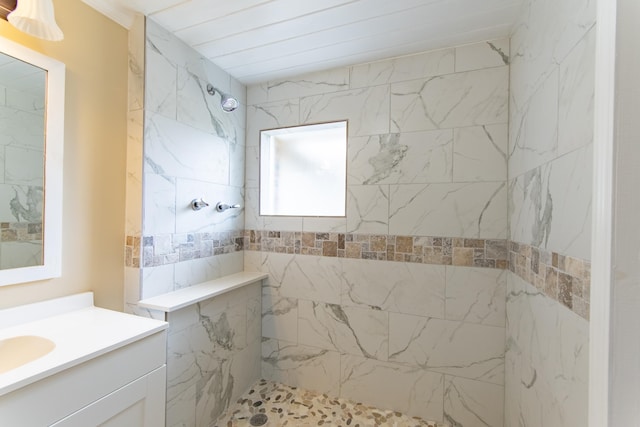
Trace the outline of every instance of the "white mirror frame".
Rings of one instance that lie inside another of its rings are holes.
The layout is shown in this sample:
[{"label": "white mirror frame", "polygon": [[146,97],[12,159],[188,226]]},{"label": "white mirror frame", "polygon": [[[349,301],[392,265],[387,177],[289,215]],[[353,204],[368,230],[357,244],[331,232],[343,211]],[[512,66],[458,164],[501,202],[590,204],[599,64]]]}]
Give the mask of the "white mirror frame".
[{"label": "white mirror frame", "polygon": [[0,52],[34,65],[47,71],[46,89],[45,126],[44,197],[43,240],[44,248],[43,265],[28,267],[0,270],[0,286],[10,285],[52,278],[61,276],[63,180],[64,115],[65,87],[65,67],[63,63],[4,38],[0,37]]}]

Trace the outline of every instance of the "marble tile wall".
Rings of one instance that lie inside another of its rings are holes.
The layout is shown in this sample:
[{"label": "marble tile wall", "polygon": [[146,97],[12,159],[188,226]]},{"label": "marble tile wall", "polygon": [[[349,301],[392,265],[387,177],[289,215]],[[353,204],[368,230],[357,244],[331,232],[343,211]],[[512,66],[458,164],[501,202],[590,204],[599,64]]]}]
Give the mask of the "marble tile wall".
[{"label": "marble tile wall", "polygon": [[261,319],[260,312],[261,284],[254,284],[168,314],[169,325],[167,360],[167,426],[209,426],[260,377]]},{"label": "marble tile wall", "polygon": [[[245,217],[245,269],[270,273],[263,287],[262,322],[262,373],[265,378],[352,399],[459,426],[475,426],[481,420],[492,426],[503,426],[504,370],[504,313],[507,260],[507,185],[509,40],[499,40],[348,67],[248,87]],[[260,217],[258,213],[258,138],[260,129],[348,119],[347,218]]]},{"label": "marble tile wall", "polygon": [[528,0],[512,36],[509,110],[508,189],[511,271],[508,275],[505,426],[583,426],[587,424],[588,318],[590,281],[591,223],[591,200],[595,34],[595,0]]},{"label": "marble tile wall", "polygon": [[[167,426],[190,426],[211,425],[228,406],[260,377],[260,287],[251,287],[168,314],[137,307],[138,301],[243,270],[244,209],[235,209],[219,214],[214,207],[217,202],[244,205],[244,158],[246,88],[153,21],[139,16],[130,32],[129,91],[129,135],[127,155],[127,210],[125,252],[125,295],[127,311],[169,321],[168,358]],[[211,96],[205,91],[207,83],[235,96],[242,105],[232,114],[222,112],[219,95]],[[203,197],[211,206],[198,211],[191,210],[191,200]]]}]

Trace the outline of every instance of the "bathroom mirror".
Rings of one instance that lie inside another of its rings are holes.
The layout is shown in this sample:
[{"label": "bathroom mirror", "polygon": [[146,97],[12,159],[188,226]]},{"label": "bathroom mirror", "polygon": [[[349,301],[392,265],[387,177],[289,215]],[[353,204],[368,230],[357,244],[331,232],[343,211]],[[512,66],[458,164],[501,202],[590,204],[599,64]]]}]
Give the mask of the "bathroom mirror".
[{"label": "bathroom mirror", "polygon": [[58,277],[61,273],[62,184],[65,80],[65,65],[60,62],[6,39],[0,37],[0,286]]}]

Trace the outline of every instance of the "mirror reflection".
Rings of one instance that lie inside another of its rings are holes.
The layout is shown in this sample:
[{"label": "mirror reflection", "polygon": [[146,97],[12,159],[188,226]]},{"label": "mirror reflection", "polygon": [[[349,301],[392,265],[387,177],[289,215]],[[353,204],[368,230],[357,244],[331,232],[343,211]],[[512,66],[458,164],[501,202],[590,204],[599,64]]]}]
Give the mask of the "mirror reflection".
[{"label": "mirror reflection", "polygon": [[20,60],[0,52],[0,269],[8,269],[43,265],[44,152],[45,148],[45,136],[46,70]]}]

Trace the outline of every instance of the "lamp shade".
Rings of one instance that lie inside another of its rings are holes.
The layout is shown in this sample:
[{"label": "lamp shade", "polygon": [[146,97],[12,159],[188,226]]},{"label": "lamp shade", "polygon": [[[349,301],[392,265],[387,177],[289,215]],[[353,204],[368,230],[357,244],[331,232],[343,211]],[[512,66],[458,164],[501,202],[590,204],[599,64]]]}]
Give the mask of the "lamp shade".
[{"label": "lamp shade", "polygon": [[64,36],[61,30],[58,26],[55,20],[54,11],[52,0],[18,0],[16,9],[8,15],[7,19],[16,28],[28,34],[45,40],[56,41],[62,40]]}]

